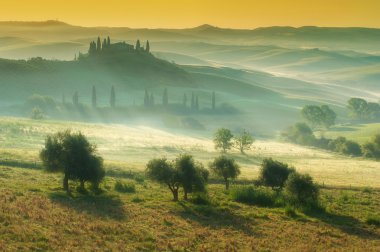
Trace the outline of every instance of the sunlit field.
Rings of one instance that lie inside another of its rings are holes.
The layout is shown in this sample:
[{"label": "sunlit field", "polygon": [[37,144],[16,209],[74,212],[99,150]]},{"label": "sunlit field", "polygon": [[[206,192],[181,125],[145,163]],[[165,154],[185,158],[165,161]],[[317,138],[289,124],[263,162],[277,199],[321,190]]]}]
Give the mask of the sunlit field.
[{"label": "sunlit field", "polygon": [[[206,165],[220,153],[215,150],[212,140],[214,132],[190,132],[186,133],[182,132],[170,133],[166,130],[137,125],[133,126],[128,126],[117,124],[112,125],[69,122],[50,121],[46,120],[38,121],[27,119],[2,117],[0,121],[0,149],[3,158],[16,159],[33,162],[39,162],[38,154],[44,143],[46,135],[68,129],[82,132],[97,145],[99,153],[104,156],[107,166],[127,170],[143,171],[148,160],[157,157],[165,156],[170,159],[181,153],[189,153]],[[232,151],[232,155],[242,166],[241,178],[256,179],[261,162],[265,158],[271,157],[290,164],[300,171],[308,173],[314,177],[317,182],[323,185],[351,187],[380,187],[380,171],[378,162],[361,158],[353,158],[314,148],[310,148],[282,142],[276,139],[264,140],[259,139],[254,143],[252,148],[243,155],[236,151]],[[356,136],[356,131],[353,131],[352,136]],[[372,131],[368,131],[369,136]],[[367,127],[376,127],[372,125]]]}]

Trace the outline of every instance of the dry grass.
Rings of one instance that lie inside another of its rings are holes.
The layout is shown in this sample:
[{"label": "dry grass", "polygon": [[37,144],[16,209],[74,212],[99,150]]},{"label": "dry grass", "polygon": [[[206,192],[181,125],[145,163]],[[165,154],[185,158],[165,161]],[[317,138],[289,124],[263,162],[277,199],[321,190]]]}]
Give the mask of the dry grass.
[{"label": "dry grass", "polygon": [[[108,178],[103,187],[107,190],[101,195],[95,196],[90,194],[86,196],[76,194],[72,197],[66,196],[59,187],[61,179],[58,175],[51,175],[38,170],[0,167],[0,251],[46,250],[55,251],[144,251],[158,250],[163,251],[290,251],[351,251],[355,250],[368,251],[378,251],[380,247],[380,229],[365,224],[365,219],[369,213],[380,214],[380,192],[373,190],[368,192],[351,190],[327,189],[322,191],[322,198],[330,212],[323,214],[299,214],[296,218],[288,218],[282,208],[267,208],[248,206],[231,201],[228,195],[223,192],[223,185],[211,185],[209,189],[212,205],[208,206],[195,205],[184,201],[177,203],[170,201],[171,197],[167,189],[151,183],[136,184],[137,193],[133,194],[116,193],[113,188],[116,179]],[[134,200],[138,197],[140,201]]]},{"label": "dry grass", "polygon": [[[149,182],[127,181],[136,185],[137,193],[119,193],[114,190],[114,183],[121,178],[108,177],[102,186],[106,191],[101,195],[81,195],[74,193],[73,197],[66,196],[60,188],[61,176],[49,174],[37,169],[17,168],[17,165],[0,165],[0,251],[25,251],[29,250],[70,251],[186,251],[380,251],[380,229],[365,223],[369,216],[380,216],[380,191],[376,188],[380,188],[380,166],[378,162],[356,158],[351,158],[315,149],[267,140],[255,142],[253,149],[242,155],[234,151],[230,154],[243,166],[241,178],[248,179],[256,178],[262,158],[271,157],[292,164],[300,171],[310,173],[318,183],[331,186],[322,190],[322,200],[328,211],[322,214],[308,214],[298,213],[296,218],[288,218],[282,208],[267,208],[243,205],[232,201],[223,190],[223,185],[213,184],[208,187],[212,204],[207,206],[195,205],[189,202],[172,203],[170,192],[165,188]],[[204,132],[202,136],[173,133],[146,127],[28,120],[16,118],[0,118],[0,160],[19,160],[27,164],[38,162],[38,152],[43,144],[46,134],[69,128],[81,131],[98,145],[100,154],[105,157],[107,170],[142,172],[148,159],[161,156],[173,158],[182,152],[189,152],[205,164],[219,154],[213,150],[210,132]],[[355,188],[365,186],[371,189]]]}]

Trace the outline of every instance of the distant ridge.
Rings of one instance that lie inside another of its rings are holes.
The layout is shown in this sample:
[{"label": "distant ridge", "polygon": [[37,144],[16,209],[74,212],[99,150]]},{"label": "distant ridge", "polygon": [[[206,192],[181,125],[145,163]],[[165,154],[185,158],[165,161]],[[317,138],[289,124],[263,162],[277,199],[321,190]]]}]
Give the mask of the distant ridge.
[{"label": "distant ridge", "polygon": [[[208,24],[203,24],[195,27],[185,28],[132,28],[127,26],[123,27],[101,26],[103,25],[95,26],[87,26],[84,28],[98,28],[121,29],[126,28],[134,30],[191,30],[195,31],[214,30],[225,30],[248,31],[253,31],[272,30],[291,30],[295,31],[300,30],[319,30],[323,29],[334,30],[346,30],[355,29],[376,30],[380,30],[380,28],[358,27],[331,27],[309,26],[302,26],[298,27],[288,26],[271,26],[251,28],[252,29],[242,28],[220,27],[214,25]],[[80,25],[70,24],[66,22],[58,20],[48,20],[44,21],[0,21],[0,25],[18,25],[43,26],[61,26],[80,27],[84,27]]]},{"label": "distant ridge", "polygon": [[48,20],[46,21],[0,21],[0,25],[12,25],[16,26],[20,25],[25,26],[35,26],[33,27],[40,26],[75,26],[58,20]]}]

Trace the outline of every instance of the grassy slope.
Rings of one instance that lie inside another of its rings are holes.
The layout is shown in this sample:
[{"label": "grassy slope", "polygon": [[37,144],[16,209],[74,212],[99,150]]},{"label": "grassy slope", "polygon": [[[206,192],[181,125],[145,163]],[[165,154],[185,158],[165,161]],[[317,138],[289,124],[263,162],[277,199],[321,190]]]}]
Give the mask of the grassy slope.
[{"label": "grassy slope", "polygon": [[207,251],[222,250],[256,251],[271,250],[334,250],[343,251],[359,249],[376,252],[380,247],[380,229],[364,224],[368,216],[380,216],[380,191],[376,189],[341,189],[350,186],[380,187],[380,171],[376,162],[349,158],[313,149],[272,141],[257,141],[246,157],[235,152],[231,153],[242,166],[241,179],[256,178],[259,164],[264,157],[271,157],[294,164],[300,172],[308,172],[321,184],[339,186],[322,189],[322,201],[328,211],[323,214],[299,214],[294,218],[287,217],[282,208],[270,208],[250,206],[233,202],[220,184],[211,184],[208,189],[212,204],[207,206],[197,205],[187,202],[172,203],[169,190],[148,181],[139,184],[131,179],[127,181],[136,184],[137,193],[122,194],[113,190],[117,175],[108,176],[102,187],[107,191],[99,196],[90,195],[82,196],[74,193],[73,197],[65,196],[60,187],[62,177],[57,174],[49,174],[37,169],[17,168],[18,164],[12,163],[4,164],[4,160],[19,160],[22,167],[35,167],[27,164],[38,162],[37,155],[46,134],[69,128],[82,131],[98,146],[100,154],[106,158],[106,169],[129,171],[141,171],[149,158],[164,156],[172,158],[182,152],[188,152],[205,164],[218,154],[214,150],[210,139],[211,133],[187,132],[168,132],[143,126],[130,126],[30,120],[26,119],[2,117],[0,121],[0,241],[0,251],[27,250],[76,250],[80,248],[85,251],[96,250],[139,250],[182,251],[186,249]]},{"label": "grassy slope", "polygon": [[327,137],[331,138],[335,138],[339,136],[342,136],[360,143],[363,144],[372,140],[372,139],[375,135],[380,134],[380,123],[369,123],[371,124],[343,125],[333,127],[326,132],[322,133]]},{"label": "grassy slope", "polygon": [[[46,134],[52,133],[69,128],[73,130],[80,130],[98,145],[100,154],[105,158],[108,167],[119,166],[125,169],[142,170],[149,158],[165,156],[171,159],[183,152],[188,152],[194,155],[197,159],[206,164],[219,153],[215,152],[211,139],[213,132],[170,131],[163,130],[137,125],[131,126],[66,122],[44,121],[35,121],[26,119],[2,117],[0,121],[0,153],[2,157],[12,157],[13,153],[19,157],[25,152],[31,162],[38,161],[38,152],[42,147]],[[257,177],[259,166],[263,158],[270,157],[292,164],[300,171],[309,173],[321,184],[340,186],[363,186],[380,187],[380,177],[379,162],[357,158],[351,158],[320,150],[298,146],[286,143],[280,143],[273,140],[261,140],[254,143],[254,148],[245,155],[241,155],[233,150],[233,155],[242,166],[242,177],[251,179]]]},{"label": "grassy slope", "polygon": [[108,177],[103,186],[107,191],[99,196],[82,196],[74,193],[73,197],[66,196],[60,189],[61,177],[53,174],[48,174],[38,170],[11,168],[0,166],[0,251],[27,250],[51,250],[55,251],[72,250],[95,251],[93,250],[183,251],[187,249],[201,251],[213,251],[217,250],[230,251],[270,251],[274,250],[289,251],[324,251],[328,250],[341,251],[355,250],[376,251],[380,250],[380,229],[364,223],[367,217],[380,214],[380,191],[365,190],[322,189],[322,200],[329,211],[324,214],[299,214],[294,218],[287,217],[282,208],[269,208],[250,206],[232,202],[228,195],[223,192],[222,185],[209,185],[209,194],[212,200],[212,205],[206,206],[196,205],[186,202],[173,203],[168,189],[147,181],[137,185],[137,193],[121,194],[112,190],[116,178]]}]

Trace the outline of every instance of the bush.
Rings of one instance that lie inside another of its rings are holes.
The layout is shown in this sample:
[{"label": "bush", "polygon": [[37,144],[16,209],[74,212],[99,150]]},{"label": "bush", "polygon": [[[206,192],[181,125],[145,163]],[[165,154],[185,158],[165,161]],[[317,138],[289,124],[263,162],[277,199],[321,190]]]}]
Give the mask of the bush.
[{"label": "bush", "polygon": [[262,164],[260,171],[260,179],[263,184],[263,185],[272,187],[272,189],[277,188],[282,189],[285,183],[285,182],[288,178],[289,174],[295,172],[294,168],[290,168],[287,164],[276,161],[270,158],[271,159],[265,159]]},{"label": "bush", "polygon": [[373,142],[366,143],[363,147],[363,155],[368,158],[380,159],[380,134],[376,135],[372,141]]},{"label": "bush", "polygon": [[369,216],[368,218],[367,216],[366,222],[367,224],[376,226],[380,226],[380,217],[374,216]]},{"label": "bush", "polygon": [[265,188],[256,187],[252,186],[238,186],[240,187],[235,187],[231,192],[231,196],[233,200],[238,202],[247,204],[252,205],[264,206],[268,207],[273,206],[275,205],[276,201],[277,194],[274,192]]},{"label": "bush", "polygon": [[114,187],[116,191],[123,193],[135,193],[136,191],[135,184],[131,183],[127,183],[120,180],[116,181],[116,182]]},{"label": "bush", "polygon": [[296,172],[292,172],[294,173],[290,174],[288,180],[286,181],[285,188],[286,195],[289,201],[292,206],[305,207],[313,207],[318,206],[319,193],[319,189],[317,185],[313,181],[312,177],[307,174],[301,174]]},{"label": "bush", "polygon": [[293,218],[297,216],[297,214],[294,208],[295,207],[293,207],[289,205],[287,205],[284,210],[285,215],[289,217]]},{"label": "bush", "polygon": [[316,139],[311,128],[305,123],[296,123],[296,124],[290,127],[284,132],[282,134],[283,137],[287,140],[294,143],[304,145],[309,145],[313,146],[315,144],[316,140]]},{"label": "bush", "polygon": [[328,143],[328,148],[333,151],[341,153],[347,155],[357,156],[361,156],[362,155],[362,151],[361,147],[358,143],[348,140],[344,137],[339,137],[334,140],[331,140],[329,144]]},{"label": "bush", "polygon": [[193,204],[200,205],[209,205],[211,204],[209,196],[205,193],[198,193],[192,196],[191,201]]}]

